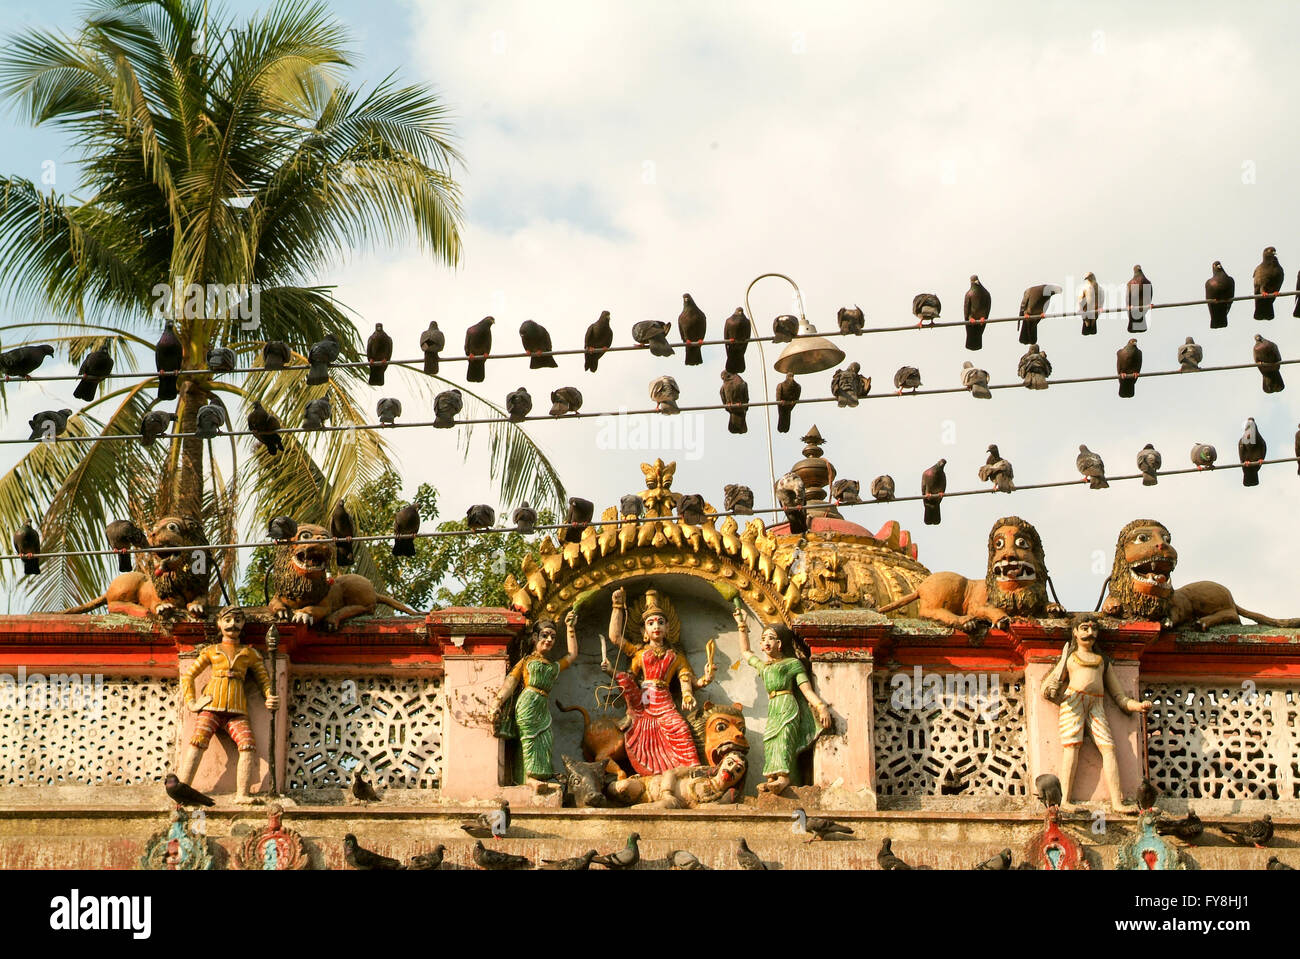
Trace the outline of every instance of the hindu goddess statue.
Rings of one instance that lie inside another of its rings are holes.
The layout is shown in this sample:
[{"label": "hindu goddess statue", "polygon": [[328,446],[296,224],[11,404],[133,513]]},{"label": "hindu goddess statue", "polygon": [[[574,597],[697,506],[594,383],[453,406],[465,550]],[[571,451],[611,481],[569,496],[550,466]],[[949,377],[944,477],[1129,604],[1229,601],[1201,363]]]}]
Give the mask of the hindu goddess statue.
[{"label": "hindu goddess statue", "polygon": [[711,669],[697,680],[685,656],[669,643],[669,610],[656,589],[647,590],[641,612],[643,643],[628,642],[624,637],[627,612],[625,591],[620,588],[613,592],[609,640],[631,660],[627,670],[615,673],[607,658],[602,660],[601,667],[613,676],[623,693],[629,710],[624,725],[627,757],[638,774],[658,773],[684,766],[697,766],[700,762],[690,727],[676,707],[671,691],[671,683],[676,679],[681,690],[682,707],[687,713],[697,708],[693,690],[712,682]]},{"label": "hindu goddess statue", "polygon": [[[560,672],[570,667],[577,657],[576,613],[570,610],[565,619],[567,638],[567,654],[558,661],[552,661],[548,655],[554,646],[556,637],[555,622],[543,619],[536,626],[533,651],[518,662],[507,676],[497,695],[491,718],[496,734],[502,738],[515,738],[519,740],[524,775],[529,783],[547,782],[555,778],[552,755],[554,737],[548,697]],[[512,709],[507,707],[513,695],[514,699]]]},{"label": "hindu goddess statue", "polygon": [[797,757],[811,746],[818,736],[832,724],[829,709],[813,690],[803,663],[795,657],[784,655],[781,635],[775,628],[766,627],[761,634],[760,647],[766,660],[752,653],[749,644],[748,627],[743,610],[736,608],[734,615],[739,633],[741,658],[760,673],[769,698],[764,740],[764,774],[767,780],[757,788],[761,792],[781,793],[797,774]]}]

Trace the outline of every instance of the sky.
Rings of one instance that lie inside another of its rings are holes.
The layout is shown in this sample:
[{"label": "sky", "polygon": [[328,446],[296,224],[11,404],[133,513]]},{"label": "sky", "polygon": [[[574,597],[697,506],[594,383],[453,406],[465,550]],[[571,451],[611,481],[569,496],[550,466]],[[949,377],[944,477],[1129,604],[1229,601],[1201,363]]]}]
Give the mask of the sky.
[{"label": "sky", "polygon": [[[585,327],[608,308],[621,344],[637,320],[676,320],[683,292],[692,292],[716,333],[757,275],[781,271],[798,282],[812,324],[833,330],[839,306],[861,304],[869,327],[907,324],[914,293],[937,293],[945,320],[958,319],[972,272],[992,291],[994,316],[1013,315],[1026,286],[1052,282],[1067,290],[1051,307],[1069,310],[1081,276],[1094,271],[1113,305],[1139,262],[1158,301],[1197,299],[1217,258],[1246,293],[1262,248],[1275,245],[1291,289],[1300,259],[1293,157],[1300,145],[1281,108],[1296,79],[1287,39],[1300,24],[1300,10],[1281,5],[1004,3],[876,4],[498,2],[466,3],[373,0],[332,4],[359,52],[355,81],[370,87],[389,73],[433,85],[454,112],[466,209],[464,263],[450,270],[410,246],[351,251],[320,279],[357,313],[363,335],[381,321],[404,357],[416,355],[419,331],[436,318],[457,354],[466,327],[488,313],[497,318],[495,349],[515,351],[523,319],[547,325],[557,348],[579,347]],[[894,476],[900,494],[917,494],[922,470],[946,457],[949,490],[976,488],[987,445],[996,442],[1022,484],[1073,478],[1080,443],[1101,454],[1110,473],[1132,474],[1137,451],[1151,441],[1171,468],[1187,466],[1193,443],[1209,442],[1232,463],[1245,418],[1254,416],[1273,456],[1292,455],[1300,370],[1283,393],[1265,396],[1255,370],[1139,380],[1135,399],[1119,399],[1114,383],[996,392],[990,402],[958,394],[796,408],[792,432],[773,435],[777,476],[801,457],[799,436],[816,423],[841,477]],[[1168,524],[1181,559],[1173,582],[1224,581],[1243,606],[1276,615],[1300,615],[1287,574],[1300,478],[1285,464],[1264,468],[1259,488],[1244,489],[1236,469],[1092,491],[1079,486],[946,501],[940,527],[923,526],[919,502],[856,507],[845,514],[873,531],[894,518],[912,532],[926,566],[982,576],[987,533],[995,518],[1014,513],[1038,526],[1059,596],[1069,609],[1093,608],[1123,523],[1146,516]],[[595,419],[528,426],[570,489],[603,507],[644,486],[638,464],[658,456],[679,462],[675,487],[721,506],[724,483],[747,483],[763,501],[769,486],[766,420],[753,410],[747,435],[727,434],[725,413],[686,414],[658,448],[635,448],[635,424]],[[593,376],[572,356],[556,370],[529,371],[525,360],[490,362],[482,392],[496,400],[523,384],[542,406],[551,389],[573,384],[596,412],[648,407],[647,383],[664,371],[679,380],[683,405],[717,402],[722,348],[712,347],[701,368],[639,354],[610,354]],[[1013,323],[988,327],[982,352],[967,353],[961,329],[910,331],[836,341],[884,393],[899,365],[918,366],[925,387],[957,386],[963,359],[1010,383],[1022,352]],[[1139,341],[1148,370],[1170,369],[1186,335],[1203,345],[1206,365],[1247,362],[1258,330],[1290,357],[1300,355],[1300,323],[1284,300],[1272,324],[1253,321],[1249,302],[1234,306],[1227,329],[1210,331],[1205,307],[1154,311]],[[406,431],[393,436],[409,493],[422,481],[436,485],[447,518],[491,497],[482,447],[463,464],[451,432]],[[1114,373],[1115,351],[1128,340],[1122,315],[1106,316],[1096,337],[1081,338],[1077,318],[1043,322],[1039,339],[1060,378]],[[25,128],[6,114],[0,170],[34,178],[51,158],[66,179],[72,155],[55,134]],[[71,29],[78,7],[0,0],[0,35],[34,25]],[[789,286],[765,279],[750,294],[754,319],[765,334],[776,314],[794,312]],[[9,434],[56,393],[10,396]],[[804,398],[829,395],[830,372],[803,378]],[[763,392],[756,350],[746,374],[752,400]],[[424,393],[392,389],[413,416]],[[228,8],[246,14],[264,5],[240,1]]]}]

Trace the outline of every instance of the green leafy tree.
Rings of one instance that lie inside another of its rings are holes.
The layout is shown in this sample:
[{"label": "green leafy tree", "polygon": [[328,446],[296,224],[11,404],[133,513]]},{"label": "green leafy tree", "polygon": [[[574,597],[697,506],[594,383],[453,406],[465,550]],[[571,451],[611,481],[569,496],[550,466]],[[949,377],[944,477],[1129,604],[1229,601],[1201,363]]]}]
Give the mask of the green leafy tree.
[{"label": "green leafy tree", "polygon": [[[377,589],[417,609],[429,609],[435,606],[502,606],[508,603],[502,584],[508,574],[521,578],[522,558],[534,548],[534,537],[496,533],[464,536],[420,537],[414,541],[416,556],[400,559],[393,557],[389,545],[378,541],[370,547]],[[438,493],[430,484],[420,484],[412,500],[401,498],[402,478],[394,471],[386,471],[347,500],[360,535],[391,535],[396,511],[408,501],[415,504],[425,524],[438,517]],[[272,559],[271,549],[262,547],[255,550],[239,592],[240,601],[251,606],[265,603],[264,581]],[[440,531],[467,530],[465,521],[446,521],[435,527]],[[555,522],[549,510],[539,513],[539,524]],[[508,517],[498,517],[499,524]]]},{"label": "green leafy tree", "polygon": [[[346,362],[361,359],[360,341],[348,308],[315,278],[350,250],[410,239],[444,265],[461,259],[460,190],[452,174],[460,164],[444,105],[428,88],[387,79],[369,92],[348,86],[348,36],[322,3],[283,0],[240,23],[200,0],[98,0],[75,37],[34,29],[10,38],[0,58],[0,95],[32,123],[64,129],[81,151],[79,198],[42,191],[26,178],[0,177],[0,280],[20,321],[0,328],[8,348],[13,334],[53,344],[75,364],[96,344],[110,343],[120,373],[147,364],[164,315],[174,318],[188,369],[201,369],[210,346],[229,346],[245,366],[257,366],[265,340],[285,340],[298,364],[312,343],[333,332]],[[228,438],[227,475],[198,438],[177,439],[148,449],[129,441],[37,445],[0,480],[0,528],[14,529],[27,517],[40,517],[46,550],[103,549],[103,523],[117,517],[205,516],[210,541],[232,541],[240,525],[255,530],[273,514],[323,518],[339,495],[379,478],[392,465],[390,443],[378,430],[285,435],[285,451],[272,459],[250,438]],[[236,374],[235,382],[205,372],[180,377],[177,432],[193,432],[198,407],[218,402],[240,428],[254,399],[295,427],[308,401],[328,394],[335,426],[365,423],[362,370],[336,370],[327,385],[306,387],[301,371]],[[506,423],[491,426],[491,471],[503,500],[562,504],[564,489],[554,469],[521,429]],[[70,420],[70,435],[135,434],[158,380],[109,380]],[[70,557],[49,565],[48,574],[23,583],[37,609],[66,605],[100,593],[114,567],[101,557]],[[234,315],[223,296],[190,295],[193,285],[240,290],[258,292],[256,316]],[[462,386],[468,416],[483,416],[496,408]],[[358,571],[374,574],[370,552],[362,549]],[[443,385],[412,371],[430,394]],[[233,579],[233,550],[221,559],[228,579]]]}]

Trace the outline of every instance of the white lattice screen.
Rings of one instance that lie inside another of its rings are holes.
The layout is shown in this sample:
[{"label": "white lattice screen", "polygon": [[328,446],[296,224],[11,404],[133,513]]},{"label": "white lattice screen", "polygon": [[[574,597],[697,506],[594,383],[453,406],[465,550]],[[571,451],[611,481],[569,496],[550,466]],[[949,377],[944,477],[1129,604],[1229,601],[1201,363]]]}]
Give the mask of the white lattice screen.
[{"label": "white lattice screen", "polygon": [[1259,686],[1252,682],[1240,684],[1145,683],[1142,696],[1155,703],[1147,721],[1149,778],[1167,796],[1192,799],[1300,799],[1300,732],[1297,728],[1297,715],[1300,711],[1300,691],[1293,688]]},{"label": "white lattice screen", "polygon": [[[875,718],[874,742],[878,796],[937,797],[1026,796],[1026,737],[1023,687],[1018,679],[999,678],[997,708],[986,710],[975,704],[924,705],[909,701],[895,705],[890,676],[878,674],[874,680]],[[952,688],[948,676],[944,674],[945,688]]]},{"label": "white lattice screen", "polygon": [[178,680],[157,678],[105,677],[100,685],[88,674],[71,686],[54,677],[30,677],[16,698],[13,685],[0,689],[4,702],[0,712],[0,786],[131,785],[162,781],[176,744]]},{"label": "white lattice screen", "polygon": [[438,788],[442,769],[442,727],[444,700],[441,679],[397,677],[377,674],[346,678],[302,677],[293,679],[287,777],[289,789],[314,789],[348,785],[358,764],[371,784],[388,788]]}]

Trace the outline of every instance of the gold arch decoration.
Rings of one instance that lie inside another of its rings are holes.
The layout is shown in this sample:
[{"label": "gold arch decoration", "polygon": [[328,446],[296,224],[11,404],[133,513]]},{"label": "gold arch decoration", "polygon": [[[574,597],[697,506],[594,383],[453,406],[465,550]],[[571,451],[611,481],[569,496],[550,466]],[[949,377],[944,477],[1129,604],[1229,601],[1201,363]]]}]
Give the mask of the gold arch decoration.
[{"label": "gold arch decoration", "polygon": [[[609,508],[572,543],[546,537],[521,565],[522,582],[510,574],[503,585],[512,605],[533,620],[548,617],[558,620],[584,595],[629,580],[658,575],[688,575],[713,583],[725,595],[737,595],[763,625],[791,625],[796,614],[830,608],[878,608],[913,591],[929,571],[912,557],[906,533],[890,522],[880,536],[845,533],[773,534],[759,517],[751,517],[742,528],[734,516],[718,518],[712,505],[705,504],[706,521],[695,526],[668,512],[677,495],[670,489],[676,465],[658,461],[641,466],[648,488],[639,495],[646,507],[643,518]],[[907,607],[894,615],[907,615]]]}]

